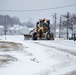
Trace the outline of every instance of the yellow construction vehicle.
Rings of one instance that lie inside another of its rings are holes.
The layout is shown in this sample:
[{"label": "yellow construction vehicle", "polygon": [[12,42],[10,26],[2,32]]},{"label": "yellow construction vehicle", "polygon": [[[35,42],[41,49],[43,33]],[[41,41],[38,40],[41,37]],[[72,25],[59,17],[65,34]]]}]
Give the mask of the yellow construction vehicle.
[{"label": "yellow construction vehicle", "polygon": [[54,40],[54,37],[53,33],[50,32],[50,20],[43,18],[45,19],[39,19],[39,20],[36,24],[36,28],[30,31],[29,35],[24,35],[24,37],[30,37],[34,40],[41,39],[51,40],[50,39]]}]

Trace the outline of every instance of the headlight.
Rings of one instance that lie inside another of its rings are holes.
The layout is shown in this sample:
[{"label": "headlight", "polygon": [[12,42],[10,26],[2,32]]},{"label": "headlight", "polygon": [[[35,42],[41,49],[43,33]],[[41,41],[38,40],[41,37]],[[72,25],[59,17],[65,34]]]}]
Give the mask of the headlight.
[{"label": "headlight", "polygon": [[46,23],[46,19],[44,22]]}]

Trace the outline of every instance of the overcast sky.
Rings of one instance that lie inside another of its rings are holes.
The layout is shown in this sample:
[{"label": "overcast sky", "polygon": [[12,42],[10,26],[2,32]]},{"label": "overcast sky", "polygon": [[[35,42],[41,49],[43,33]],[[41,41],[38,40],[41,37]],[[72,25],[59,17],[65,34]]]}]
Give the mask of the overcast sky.
[{"label": "overcast sky", "polygon": [[[0,10],[29,10],[42,9],[51,8],[63,6],[74,4],[76,4],[76,0],[0,0]],[[60,14],[66,14],[67,12],[76,13],[76,6],[71,6],[73,7],[70,7],[58,9],[51,10],[43,11],[27,12],[5,12],[1,11],[3,12],[0,11],[0,14],[4,14],[2,15],[7,14],[11,16],[15,16],[19,17],[21,22],[25,22],[29,20],[31,18],[34,23],[39,19],[41,18],[45,18],[52,19],[52,16],[50,16],[54,13],[58,13],[58,17]]]}]

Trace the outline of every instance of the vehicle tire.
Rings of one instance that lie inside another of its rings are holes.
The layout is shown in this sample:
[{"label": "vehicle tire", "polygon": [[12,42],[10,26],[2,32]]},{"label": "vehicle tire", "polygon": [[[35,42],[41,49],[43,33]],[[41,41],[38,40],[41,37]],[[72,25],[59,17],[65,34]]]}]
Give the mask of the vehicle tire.
[{"label": "vehicle tire", "polygon": [[32,40],[37,40],[37,33],[35,31],[32,35]]},{"label": "vehicle tire", "polygon": [[47,31],[45,36],[46,40],[50,40],[51,38],[51,34],[48,32]]},{"label": "vehicle tire", "polygon": [[42,36],[42,30],[40,30],[39,33],[39,37],[41,40]]},{"label": "vehicle tire", "polygon": [[54,40],[54,35],[55,34],[51,33],[51,40]]}]

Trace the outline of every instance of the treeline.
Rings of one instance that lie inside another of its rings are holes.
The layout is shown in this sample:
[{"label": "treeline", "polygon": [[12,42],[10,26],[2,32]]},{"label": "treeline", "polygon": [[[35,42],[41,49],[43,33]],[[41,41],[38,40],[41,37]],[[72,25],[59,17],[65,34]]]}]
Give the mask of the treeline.
[{"label": "treeline", "polygon": [[0,25],[5,26],[5,25],[9,26],[18,25],[25,26],[30,27],[28,28],[34,27],[34,22],[33,24],[31,20],[30,20],[26,22],[22,23],[20,21],[18,17],[11,17],[8,15],[0,15]]},{"label": "treeline", "polygon": [[30,20],[28,21],[20,24],[23,26],[25,26],[29,28],[35,27],[35,24]]},{"label": "treeline", "polygon": [[0,25],[4,25],[7,24],[9,26],[14,26],[12,25],[16,24],[20,25],[21,24],[19,18],[15,17],[11,17],[8,15],[0,15]]},{"label": "treeline", "polygon": [[61,20],[61,24],[63,27],[67,27],[67,25],[69,29],[73,29],[73,25],[76,25],[76,14],[72,14],[68,12],[66,13],[68,14],[61,15],[62,19]]}]

